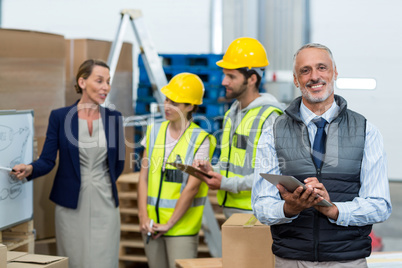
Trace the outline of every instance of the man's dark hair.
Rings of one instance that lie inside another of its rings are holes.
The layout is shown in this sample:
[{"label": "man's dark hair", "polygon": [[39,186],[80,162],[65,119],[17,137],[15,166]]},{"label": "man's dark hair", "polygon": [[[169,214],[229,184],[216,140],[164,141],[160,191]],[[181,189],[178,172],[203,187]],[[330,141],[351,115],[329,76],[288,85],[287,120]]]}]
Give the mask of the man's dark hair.
[{"label": "man's dark hair", "polygon": [[255,85],[257,90],[258,90],[261,82],[261,77],[255,70],[246,68],[238,68],[240,69],[236,69],[245,77],[246,82],[247,80],[247,79],[251,77],[251,75],[255,74],[257,78],[256,84]]}]

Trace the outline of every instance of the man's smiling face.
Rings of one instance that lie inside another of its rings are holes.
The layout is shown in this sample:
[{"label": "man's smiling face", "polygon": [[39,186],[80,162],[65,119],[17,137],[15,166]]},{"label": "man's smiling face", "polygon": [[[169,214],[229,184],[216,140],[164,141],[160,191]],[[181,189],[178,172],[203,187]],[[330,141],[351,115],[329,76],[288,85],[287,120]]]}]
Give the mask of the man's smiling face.
[{"label": "man's smiling face", "polygon": [[304,101],[310,104],[326,102],[333,102],[334,87],[334,83],[338,75],[337,71],[329,54],[326,50],[318,48],[307,48],[300,51],[295,60],[294,77],[294,84],[301,89],[302,95]]}]

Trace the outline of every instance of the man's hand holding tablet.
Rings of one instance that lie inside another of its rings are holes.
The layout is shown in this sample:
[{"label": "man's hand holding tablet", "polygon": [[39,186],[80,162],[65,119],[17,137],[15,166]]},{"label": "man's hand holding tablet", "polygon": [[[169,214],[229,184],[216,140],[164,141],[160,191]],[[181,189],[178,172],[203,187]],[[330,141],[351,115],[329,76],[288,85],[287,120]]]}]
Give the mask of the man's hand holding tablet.
[{"label": "man's hand holding tablet", "polygon": [[[298,187],[302,186],[304,191],[306,189],[306,185],[301,182],[294,177],[293,176],[277,175],[263,173],[259,173],[263,178],[269,182],[274,185],[280,184],[286,188],[289,192],[291,192],[295,191]],[[325,199],[320,202],[316,204],[319,206],[324,206],[329,207],[333,205]]]}]

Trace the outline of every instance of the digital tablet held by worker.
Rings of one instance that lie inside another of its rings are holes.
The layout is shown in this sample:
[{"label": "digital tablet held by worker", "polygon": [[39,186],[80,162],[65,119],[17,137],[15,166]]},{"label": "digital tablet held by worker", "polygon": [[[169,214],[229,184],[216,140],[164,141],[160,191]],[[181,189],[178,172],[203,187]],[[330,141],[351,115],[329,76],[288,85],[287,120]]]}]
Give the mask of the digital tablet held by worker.
[{"label": "digital tablet held by worker", "polygon": [[205,172],[201,170],[190,165],[186,165],[181,163],[175,162],[167,162],[167,164],[171,165],[182,171],[187,173],[197,178],[202,180],[203,179],[199,176],[202,175],[208,178],[212,178],[212,176]]},{"label": "digital tablet held by worker", "polygon": [[[293,192],[295,190],[300,186],[302,186],[305,191],[306,187],[305,184],[301,182],[294,177],[293,176],[279,175],[268,174],[264,173],[260,173],[260,174],[263,178],[269,182],[274,185],[280,184],[284,186],[289,192]],[[325,206],[329,207],[333,205],[325,199],[320,202],[317,205],[321,206]]]}]

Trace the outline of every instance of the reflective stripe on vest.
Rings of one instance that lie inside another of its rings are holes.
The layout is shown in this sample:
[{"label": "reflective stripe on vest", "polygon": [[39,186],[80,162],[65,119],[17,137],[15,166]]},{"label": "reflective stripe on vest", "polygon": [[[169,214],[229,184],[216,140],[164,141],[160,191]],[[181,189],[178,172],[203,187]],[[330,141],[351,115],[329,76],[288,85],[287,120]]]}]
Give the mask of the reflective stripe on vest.
[{"label": "reflective stripe on vest", "polygon": [[[177,201],[178,200],[172,199],[173,200],[164,199],[160,199],[159,202],[159,207],[162,208],[169,208],[174,209],[176,205]],[[194,198],[190,207],[204,206],[205,202],[207,197],[201,197],[197,198]],[[148,197],[147,200],[147,204],[151,205],[152,206],[156,206],[157,202],[158,202],[158,198],[154,197]]]},{"label": "reflective stripe on vest", "polygon": [[[282,115],[282,110],[272,106],[266,105],[250,109],[245,115],[234,131],[233,120],[236,118],[230,118],[230,110],[226,113],[224,121],[224,129],[222,137],[222,141],[220,161],[221,167],[220,174],[228,178],[235,177],[242,177],[254,173],[256,151],[258,142],[262,129],[264,123],[271,113],[275,111]],[[227,192],[219,189],[217,195],[219,205],[246,210],[251,210],[251,191],[242,191],[238,193]],[[239,116],[242,114],[238,113],[234,116]]]},{"label": "reflective stripe on vest", "polygon": [[[150,162],[148,174],[148,188],[147,209],[149,218],[160,224],[166,224],[172,215],[177,202],[187,183],[188,178],[188,174],[180,171],[174,167],[167,164],[162,172],[162,168],[165,157],[166,137],[167,129],[169,122],[167,121],[160,124],[149,126],[147,130],[147,152]],[[192,123],[184,132],[168,157],[166,162],[174,162],[176,159],[176,155],[180,155],[182,162],[191,166],[197,151],[207,137],[210,141],[210,158],[216,143],[215,138],[200,128],[196,124]],[[194,235],[198,233],[201,227],[202,215],[205,201],[207,197],[208,188],[206,184],[202,183],[190,207],[178,222],[164,235],[169,236]],[[178,176],[165,176],[169,172]]]}]

